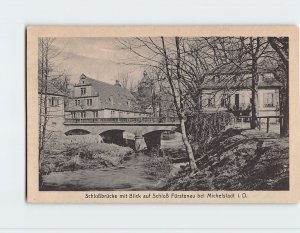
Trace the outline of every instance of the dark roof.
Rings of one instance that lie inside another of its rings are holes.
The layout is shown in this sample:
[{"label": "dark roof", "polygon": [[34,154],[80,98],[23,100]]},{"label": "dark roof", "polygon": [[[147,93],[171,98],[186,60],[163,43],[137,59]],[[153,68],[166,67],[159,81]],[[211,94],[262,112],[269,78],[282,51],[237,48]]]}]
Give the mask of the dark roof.
[{"label": "dark roof", "polygon": [[[47,94],[55,95],[60,96],[65,96],[65,94],[60,88],[57,83],[56,84],[53,80],[49,80],[48,82],[47,89]],[[42,83],[39,78],[38,83],[38,93],[41,94],[45,94],[45,90],[42,91]]]},{"label": "dark roof", "polygon": [[113,85],[84,76],[86,75],[81,75],[85,80],[85,84],[80,85],[80,84],[75,85],[75,87],[82,86],[87,86],[92,85],[92,96],[99,96],[99,103],[93,103],[93,106],[89,106],[89,109],[108,109],[124,111],[133,112],[142,112],[141,108],[138,106],[135,98],[127,88],[123,88],[119,85]]},{"label": "dark roof", "polygon": [[248,69],[249,71],[248,65],[245,63],[240,64],[228,63],[230,64],[226,64],[220,65],[212,70],[208,72],[208,74],[213,75],[220,75],[239,74],[237,73],[241,74],[246,72],[246,74]]},{"label": "dark roof", "polygon": [[[203,84],[201,85],[201,89],[238,89],[251,88],[251,80],[252,82],[251,74],[233,74],[227,75],[229,74],[225,74],[221,75],[207,75],[204,80]],[[259,77],[258,88],[278,88],[284,86],[278,81],[277,81],[272,73],[266,73],[264,74],[259,74]]]},{"label": "dark roof", "polygon": [[[223,75],[242,74],[249,74],[251,71],[251,65],[248,63],[245,62],[241,64],[230,63],[222,64],[217,67],[212,69],[209,72],[208,70],[208,74],[213,75]],[[262,67],[262,65],[257,66],[257,69],[258,73],[262,74],[264,73],[268,73],[277,68],[274,64],[270,63],[265,63]]]}]

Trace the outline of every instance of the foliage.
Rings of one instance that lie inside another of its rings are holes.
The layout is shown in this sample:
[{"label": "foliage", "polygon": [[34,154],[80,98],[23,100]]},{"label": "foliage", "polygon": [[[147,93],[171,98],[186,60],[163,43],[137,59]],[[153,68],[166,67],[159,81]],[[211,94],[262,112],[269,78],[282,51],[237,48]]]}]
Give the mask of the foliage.
[{"label": "foliage", "polygon": [[186,124],[189,137],[193,145],[195,151],[199,152],[203,151],[212,138],[213,138],[220,134],[232,121],[234,117],[232,113],[226,112],[218,112],[210,113],[200,112],[196,112],[188,115]]},{"label": "foliage", "polygon": [[163,178],[167,177],[170,173],[171,172],[172,164],[170,158],[166,157],[162,157],[154,156],[155,157],[151,157],[151,159],[147,159],[144,164],[144,165],[147,169],[147,171],[146,173],[151,176],[153,176],[159,179],[159,178]]},{"label": "foliage", "polygon": [[225,190],[289,190],[289,162],[288,158],[289,154],[288,146],[288,142],[277,136],[264,133],[260,131],[252,130],[229,129],[215,138],[210,142],[202,156],[196,160],[199,170],[195,175],[191,176],[186,167],[175,177],[171,178],[167,187],[168,190]]},{"label": "foliage", "polygon": [[57,137],[47,143],[45,149],[42,154],[41,161],[40,175],[46,175],[52,172],[71,171],[90,168],[118,166],[124,161],[132,154],[133,150],[129,148],[125,147],[118,146],[113,144],[99,143],[72,143],[63,140],[63,138]]}]

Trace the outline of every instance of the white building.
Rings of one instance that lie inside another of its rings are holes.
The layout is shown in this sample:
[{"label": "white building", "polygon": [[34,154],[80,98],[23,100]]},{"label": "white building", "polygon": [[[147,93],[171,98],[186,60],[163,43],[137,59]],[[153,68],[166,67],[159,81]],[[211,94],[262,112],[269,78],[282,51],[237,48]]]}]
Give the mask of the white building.
[{"label": "white building", "polygon": [[[47,95],[42,89],[40,84],[39,87],[38,94],[39,98],[38,102],[39,104],[39,112],[41,124],[39,125],[42,125],[42,123],[45,118],[45,107],[46,109],[46,115],[47,123],[46,127],[48,132],[62,132],[64,128],[64,102],[65,94],[51,82],[48,82],[47,89]],[[45,99],[46,95],[47,97],[45,102]]]},{"label": "white building", "polygon": [[[252,100],[251,83],[252,79],[250,74],[245,74],[243,75],[209,75],[205,80],[201,87],[201,98],[204,111],[215,111],[220,110],[222,111],[227,110],[231,111],[236,115],[250,115],[251,111],[251,98]],[[258,87],[258,116],[279,116],[279,91],[282,86],[282,84],[276,80],[273,74],[269,73],[259,74]]]}]

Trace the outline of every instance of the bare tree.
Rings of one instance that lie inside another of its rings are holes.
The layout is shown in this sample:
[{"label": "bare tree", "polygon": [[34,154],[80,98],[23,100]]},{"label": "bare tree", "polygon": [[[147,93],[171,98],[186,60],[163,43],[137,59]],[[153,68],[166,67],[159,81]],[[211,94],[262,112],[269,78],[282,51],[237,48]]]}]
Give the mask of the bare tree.
[{"label": "bare tree", "polygon": [[[50,118],[57,117],[55,110],[51,109],[49,106],[50,97],[57,94],[61,96],[68,96],[69,92],[68,83],[69,85],[69,78],[66,72],[60,70],[57,64],[59,60],[60,51],[54,46],[55,38],[39,38],[38,45],[38,75],[39,97],[39,161],[41,166],[42,159],[42,155],[44,151],[46,142],[48,141],[52,134],[52,133],[48,128],[48,122]],[[59,103],[62,108],[64,105],[64,101],[62,101]],[[40,176],[40,182],[41,180],[41,174]]]},{"label": "bare tree", "polygon": [[[211,39],[209,43],[214,53],[215,60],[215,68],[213,69],[213,73],[221,73],[225,70],[224,74],[231,75],[231,79],[238,77],[239,80],[233,84],[237,87],[244,84],[248,80],[244,80],[245,74],[251,74],[251,88],[250,86],[251,94],[251,128],[253,129],[257,127],[258,123],[257,119],[258,111],[258,90],[259,74],[266,72],[266,65],[268,60],[274,56],[274,52],[271,48],[266,37],[228,37],[226,38],[219,38]],[[230,85],[230,80],[227,80]]]},{"label": "bare tree", "polygon": [[282,116],[283,114],[283,121],[281,125],[281,131],[280,129],[281,136],[288,136],[289,134],[289,38],[287,37],[269,37],[268,40],[271,46],[276,52],[281,60],[277,62],[277,66],[276,69],[274,73],[276,78],[283,84],[283,87],[281,91],[281,95],[280,112]]},{"label": "bare tree", "polygon": [[179,118],[183,141],[188,154],[191,171],[194,172],[197,168],[191,144],[187,135],[185,123],[187,118],[187,111],[190,100],[185,82],[184,75],[184,52],[182,49],[183,43],[183,39],[178,37],[172,38],[168,38],[168,42],[164,37],[159,38],[135,38],[135,40],[122,42],[125,48],[129,49],[135,56],[135,64],[142,65],[148,67],[150,66],[162,72],[168,85],[173,101],[178,118]]}]

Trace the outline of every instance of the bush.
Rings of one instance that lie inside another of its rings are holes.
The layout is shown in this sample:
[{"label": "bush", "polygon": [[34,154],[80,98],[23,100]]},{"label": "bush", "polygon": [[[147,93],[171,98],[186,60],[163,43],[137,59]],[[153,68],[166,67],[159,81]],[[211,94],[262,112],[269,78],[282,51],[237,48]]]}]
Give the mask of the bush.
[{"label": "bush", "polygon": [[123,147],[118,146],[118,145],[102,143],[87,143],[83,142],[77,143],[71,143],[66,140],[59,140],[59,137],[56,138],[58,139],[49,141],[45,150],[41,157],[41,161],[40,172],[41,175],[46,175],[52,172],[71,171],[82,169],[116,166],[120,165],[122,162],[130,157],[133,151],[131,148]]},{"label": "bush", "polygon": [[195,151],[203,151],[207,145],[211,140],[213,138],[217,136],[229,126],[235,116],[231,113],[227,112],[219,112],[209,113],[199,112],[195,112],[187,117],[186,127],[187,125],[187,132]]},{"label": "bush", "polygon": [[145,167],[147,168],[147,172],[146,173],[151,176],[153,176],[159,179],[159,178],[163,178],[167,177],[170,173],[172,166],[171,160],[167,157],[160,157],[154,156],[156,157],[152,157],[145,162]]}]

